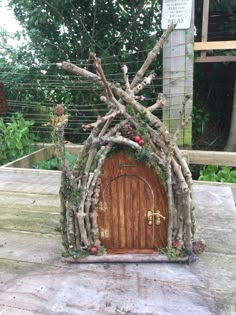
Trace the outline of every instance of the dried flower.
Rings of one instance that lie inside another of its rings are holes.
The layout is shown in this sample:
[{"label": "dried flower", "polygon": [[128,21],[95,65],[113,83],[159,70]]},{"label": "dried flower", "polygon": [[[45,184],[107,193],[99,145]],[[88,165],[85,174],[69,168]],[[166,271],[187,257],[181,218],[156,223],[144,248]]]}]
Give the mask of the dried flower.
[{"label": "dried flower", "polygon": [[54,109],[54,114],[57,116],[62,116],[64,113],[64,109],[62,104],[57,104]]}]

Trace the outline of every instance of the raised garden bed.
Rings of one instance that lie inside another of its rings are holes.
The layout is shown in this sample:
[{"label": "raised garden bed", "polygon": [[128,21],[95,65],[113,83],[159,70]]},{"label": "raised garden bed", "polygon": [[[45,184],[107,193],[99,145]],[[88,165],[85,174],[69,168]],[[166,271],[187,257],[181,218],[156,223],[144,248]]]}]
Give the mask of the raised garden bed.
[{"label": "raised garden bed", "polygon": [[[55,145],[53,144],[46,144],[38,143],[34,145],[39,148],[38,149],[30,154],[29,154],[18,159],[1,166],[2,167],[7,168],[5,167],[12,168],[17,168],[32,169],[34,164],[35,165],[41,161],[47,161],[54,157],[56,154],[55,149],[56,151]],[[78,153],[81,147],[81,145],[75,145],[69,144],[67,145],[66,146],[66,150],[71,153],[76,154]]]}]

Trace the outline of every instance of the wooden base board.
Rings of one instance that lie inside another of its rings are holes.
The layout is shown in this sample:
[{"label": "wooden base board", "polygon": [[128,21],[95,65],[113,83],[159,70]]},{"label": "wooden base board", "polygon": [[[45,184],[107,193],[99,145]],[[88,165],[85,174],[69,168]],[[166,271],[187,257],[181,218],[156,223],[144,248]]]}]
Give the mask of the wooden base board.
[{"label": "wooden base board", "polygon": [[157,249],[156,251],[153,249],[107,249],[107,254],[123,254],[121,255],[128,254],[151,254],[156,253],[157,255]]},{"label": "wooden base board", "polygon": [[69,263],[178,263],[189,263],[196,259],[196,257],[192,257],[188,256],[180,258],[178,258],[175,260],[170,260],[166,255],[156,254],[126,254],[118,255],[120,254],[116,255],[103,255],[101,256],[91,255],[84,257],[79,258],[77,257],[63,257],[61,258],[62,262]]}]

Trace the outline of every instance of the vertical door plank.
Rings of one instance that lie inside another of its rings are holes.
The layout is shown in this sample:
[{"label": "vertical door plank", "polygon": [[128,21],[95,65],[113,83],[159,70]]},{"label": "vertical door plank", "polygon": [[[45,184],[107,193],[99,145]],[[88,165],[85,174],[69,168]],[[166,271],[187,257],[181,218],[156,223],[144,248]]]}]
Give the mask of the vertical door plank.
[{"label": "vertical door plank", "polygon": [[120,220],[119,218],[120,223],[120,227],[119,231],[120,235],[120,248],[126,248],[127,244],[126,239],[126,222],[124,208],[125,200],[124,180],[122,176],[120,176],[117,180],[118,185],[119,197],[118,201],[119,207],[119,214]]},{"label": "vertical door plank", "polygon": [[132,185],[132,208],[131,210],[133,214],[132,230],[132,236],[133,240],[132,244],[132,248],[139,248],[139,236],[140,238],[139,231],[139,214],[140,210],[139,205],[140,207],[139,197],[139,193],[138,188],[139,184],[139,180],[137,177],[133,176],[131,177]]}]

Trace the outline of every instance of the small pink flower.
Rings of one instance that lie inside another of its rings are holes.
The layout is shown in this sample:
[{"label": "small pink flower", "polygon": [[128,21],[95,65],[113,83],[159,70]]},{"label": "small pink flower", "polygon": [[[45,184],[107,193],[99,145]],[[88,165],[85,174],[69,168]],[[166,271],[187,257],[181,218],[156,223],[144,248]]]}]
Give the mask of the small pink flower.
[{"label": "small pink flower", "polygon": [[180,246],[178,245],[180,245],[178,241],[174,241],[172,244],[172,246],[176,248]]}]

